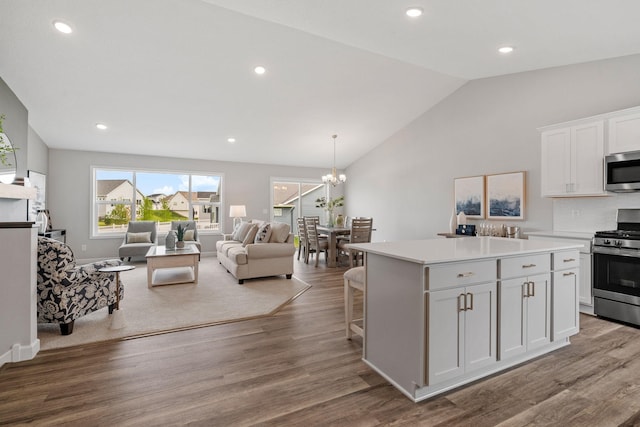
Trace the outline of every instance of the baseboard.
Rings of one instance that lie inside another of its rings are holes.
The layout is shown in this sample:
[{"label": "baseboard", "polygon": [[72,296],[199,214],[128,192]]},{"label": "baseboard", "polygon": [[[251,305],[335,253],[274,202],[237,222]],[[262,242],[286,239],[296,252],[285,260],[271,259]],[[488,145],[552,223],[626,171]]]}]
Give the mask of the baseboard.
[{"label": "baseboard", "polygon": [[32,359],[36,356],[40,349],[40,343],[39,339],[35,339],[30,345],[26,346],[18,344],[14,344],[11,349],[0,356],[0,367],[5,363],[12,362],[18,362]]}]

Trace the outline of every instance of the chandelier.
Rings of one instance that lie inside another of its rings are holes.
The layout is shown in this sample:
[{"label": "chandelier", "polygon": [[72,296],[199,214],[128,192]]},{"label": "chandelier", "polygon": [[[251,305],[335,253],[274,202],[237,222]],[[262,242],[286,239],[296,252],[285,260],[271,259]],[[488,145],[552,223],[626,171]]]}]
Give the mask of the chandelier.
[{"label": "chandelier", "polygon": [[331,173],[326,175],[322,176],[322,181],[326,184],[330,184],[335,187],[337,184],[342,183],[346,181],[346,175],[344,174],[337,175],[335,164],[336,148],[336,142],[337,136],[335,134],[331,136],[333,140],[334,147],[333,148],[333,165]]}]

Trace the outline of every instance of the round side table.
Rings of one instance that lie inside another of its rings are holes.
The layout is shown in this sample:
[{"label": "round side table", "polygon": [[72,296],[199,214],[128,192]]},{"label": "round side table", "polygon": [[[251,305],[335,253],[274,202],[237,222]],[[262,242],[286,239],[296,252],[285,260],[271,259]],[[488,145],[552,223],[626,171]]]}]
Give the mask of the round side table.
[{"label": "round side table", "polygon": [[115,266],[105,267],[98,270],[99,272],[106,273],[115,273],[116,289],[116,300],[115,313],[114,311],[110,327],[112,329],[122,329],[125,325],[123,313],[121,311],[119,306],[120,300],[120,283],[119,276],[120,272],[127,271],[135,269],[135,266],[129,265],[121,265]]}]

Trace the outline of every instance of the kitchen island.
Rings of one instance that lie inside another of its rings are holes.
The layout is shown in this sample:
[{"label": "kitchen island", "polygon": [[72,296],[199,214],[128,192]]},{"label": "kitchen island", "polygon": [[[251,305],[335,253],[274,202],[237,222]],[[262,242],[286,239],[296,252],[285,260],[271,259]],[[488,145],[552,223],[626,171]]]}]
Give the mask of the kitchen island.
[{"label": "kitchen island", "polygon": [[570,337],[579,332],[578,289],[579,261],[578,245],[568,243],[487,237],[461,239],[442,239],[354,244],[350,246],[365,253],[366,296],[365,300],[363,360],[407,396],[416,402],[516,365],[567,345]]}]

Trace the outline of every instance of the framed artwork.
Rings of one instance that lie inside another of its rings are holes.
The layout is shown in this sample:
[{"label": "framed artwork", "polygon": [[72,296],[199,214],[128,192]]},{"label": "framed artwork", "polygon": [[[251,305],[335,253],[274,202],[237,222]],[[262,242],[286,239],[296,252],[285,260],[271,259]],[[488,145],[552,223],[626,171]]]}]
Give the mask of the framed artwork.
[{"label": "framed artwork", "polygon": [[467,218],[484,218],[485,208],[485,180],[484,176],[473,176],[473,177],[454,178],[454,190],[455,210],[456,214],[464,212]]},{"label": "framed artwork", "polygon": [[486,180],[488,205],[487,216],[488,219],[497,219],[524,220],[525,204],[525,171],[520,172],[515,172],[491,175],[487,175]]},{"label": "framed artwork", "polygon": [[28,221],[36,221],[37,211],[46,209],[46,175],[29,169],[28,174],[29,181],[32,187],[36,189],[36,198],[32,200],[30,198],[27,203],[28,209]]}]

